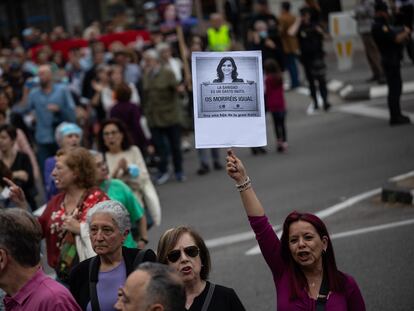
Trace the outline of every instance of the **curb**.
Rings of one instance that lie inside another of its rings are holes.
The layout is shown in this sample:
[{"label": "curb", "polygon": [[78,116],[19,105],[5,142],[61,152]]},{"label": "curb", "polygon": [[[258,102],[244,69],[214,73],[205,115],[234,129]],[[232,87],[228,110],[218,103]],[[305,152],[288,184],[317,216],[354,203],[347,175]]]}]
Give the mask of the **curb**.
[{"label": "curb", "polygon": [[405,204],[409,204],[414,205],[414,171],[410,171],[410,172],[394,177],[390,179],[383,185],[381,197],[383,202],[396,203],[396,202]]},{"label": "curb", "polygon": [[[341,98],[345,100],[367,100],[377,98],[386,97],[388,93],[388,89],[387,85],[380,85],[372,86],[360,85],[346,84],[338,80],[331,80],[328,84],[328,90],[332,92],[338,93]],[[414,81],[408,81],[403,83],[403,87],[402,94],[414,93]],[[341,87],[337,88],[339,84]]]},{"label": "curb", "polygon": [[386,182],[382,188],[381,198],[382,202],[393,203],[398,203],[414,205],[414,190],[410,188],[398,186],[396,183],[392,182]]}]

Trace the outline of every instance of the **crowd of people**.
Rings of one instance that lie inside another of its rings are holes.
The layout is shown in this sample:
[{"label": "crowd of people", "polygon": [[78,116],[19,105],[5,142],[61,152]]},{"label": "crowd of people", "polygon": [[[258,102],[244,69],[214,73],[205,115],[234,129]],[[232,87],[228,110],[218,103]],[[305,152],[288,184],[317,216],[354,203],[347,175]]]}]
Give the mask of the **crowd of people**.
[{"label": "crowd of people", "polygon": [[[173,21],[179,24],[172,4],[168,11],[168,18],[160,29],[151,31],[149,41],[137,40],[126,44],[116,40],[107,45],[98,39],[102,31],[96,22],[87,29],[87,47],[71,47],[65,52],[52,49],[52,42],[69,38],[61,26],[44,36],[34,28],[25,29],[22,38],[15,37],[0,52],[0,203],[0,288],[6,292],[4,303],[6,310],[23,309],[30,303],[31,309],[92,310],[143,310],[155,305],[154,310],[244,310],[243,304],[233,289],[212,283],[208,278],[211,265],[209,252],[201,236],[193,228],[182,226],[170,229],[161,236],[156,254],[150,250],[144,251],[151,226],[161,224],[161,204],[155,185],[166,184],[173,176],[178,183],[186,180],[183,157],[192,123],[191,53],[197,51],[228,51],[241,48],[262,51],[265,89],[265,104],[273,119],[277,152],[286,152],[288,147],[285,120],[287,108],[284,92],[283,70],[289,73],[289,88],[294,89],[301,85],[297,60],[302,64],[315,111],[319,109],[318,88],[325,112],[331,108],[326,85],[326,66],[323,47],[326,31],[317,1],[306,0],[297,17],[291,13],[290,1],[282,2],[280,17],[271,14],[267,0],[255,0],[244,38],[234,33],[221,14],[212,13],[206,35],[189,32],[187,43],[162,30]],[[320,304],[327,310],[365,310],[364,301],[357,284],[352,277],[338,270],[328,232],[322,221],[314,215],[294,212],[286,218],[281,240],[275,235],[255,194],[242,162],[230,149],[226,159],[227,174],[235,181],[251,225],[274,278],[278,310],[312,309]],[[386,4],[377,2],[374,6],[377,18],[372,33],[361,32],[373,72],[373,80],[383,83],[385,77],[390,89],[388,96],[392,126],[409,122],[398,107],[401,84],[399,59],[381,50],[382,64],[378,65],[378,60],[368,42],[373,39],[380,47],[385,32],[389,41],[399,48],[406,44],[411,30],[406,26],[398,33],[391,27]],[[213,83],[244,81],[232,73],[238,70],[232,57],[224,57],[217,68],[217,78]],[[56,282],[46,277],[40,266],[40,241],[43,237],[46,241],[48,265],[56,272]],[[196,174],[204,175],[210,172],[209,150],[198,150],[200,166]],[[216,170],[224,169],[219,149],[211,149],[212,167]],[[252,148],[252,154],[267,153],[265,148]],[[365,12],[361,9],[356,17],[360,21]],[[42,204],[44,210],[35,212]]]}]

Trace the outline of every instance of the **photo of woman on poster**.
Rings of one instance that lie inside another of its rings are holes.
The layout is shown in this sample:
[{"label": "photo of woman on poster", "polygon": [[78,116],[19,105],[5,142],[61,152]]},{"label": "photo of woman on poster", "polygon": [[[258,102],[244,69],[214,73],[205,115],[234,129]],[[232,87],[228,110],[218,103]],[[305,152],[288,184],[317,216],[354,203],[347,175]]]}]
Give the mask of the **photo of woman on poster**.
[{"label": "photo of woman on poster", "polygon": [[217,79],[213,79],[213,83],[232,83],[237,82],[241,83],[245,81],[242,79],[237,78],[238,76],[237,67],[233,58],[231,57],[223,57],[220,61],[217,67]]}]

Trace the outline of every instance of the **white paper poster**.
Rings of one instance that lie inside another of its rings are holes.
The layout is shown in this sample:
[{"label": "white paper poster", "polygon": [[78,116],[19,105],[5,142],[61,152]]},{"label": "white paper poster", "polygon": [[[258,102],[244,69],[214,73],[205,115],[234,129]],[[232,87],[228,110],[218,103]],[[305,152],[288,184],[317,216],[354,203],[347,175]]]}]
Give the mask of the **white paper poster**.
[{"label": "white paper poster", "polygon": [[260,51],[241,51],[239,52],[196,52],[192,54],[194,114],[195,126],[195,136],[196,148],[247,147],[265,146],[267,144],[263,88],[262,60]]}]

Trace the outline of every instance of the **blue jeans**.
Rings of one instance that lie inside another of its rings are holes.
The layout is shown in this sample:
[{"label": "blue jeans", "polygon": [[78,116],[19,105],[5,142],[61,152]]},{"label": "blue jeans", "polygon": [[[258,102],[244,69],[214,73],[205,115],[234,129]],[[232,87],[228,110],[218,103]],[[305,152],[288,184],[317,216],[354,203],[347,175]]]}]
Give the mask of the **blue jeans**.
[{"label": "blue jeans", "polygon": [[285,60],[286,67],[289,72],[291,81],[291,83],[290,87],[293,88],[297,87],[300,85],[298,75],[298,71],[296,63],[296,60],[297,56],[293,53],[288,53],[290,54],[285,54],[286,59]]},{"label": "blue jeans", "polygon": [[152,136],[153,141],[158,155],[160,157],[160,161],[158,165],[158,169],[161,174],[168,172],[168,159],[171,153],[172,155],[175,173],[182,173],[183,171],[182,163],[181,140],[181,130],[180,125],[173,125],[168,127],[157,127],[151,128]]}]

